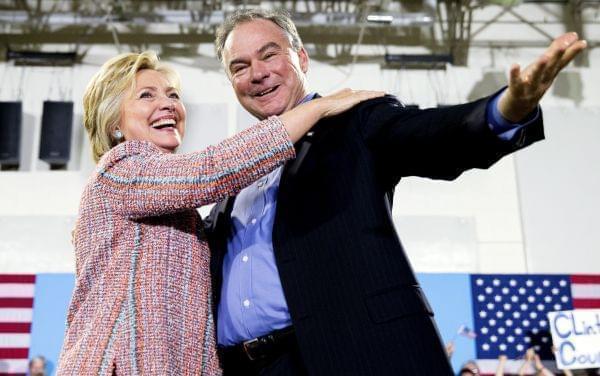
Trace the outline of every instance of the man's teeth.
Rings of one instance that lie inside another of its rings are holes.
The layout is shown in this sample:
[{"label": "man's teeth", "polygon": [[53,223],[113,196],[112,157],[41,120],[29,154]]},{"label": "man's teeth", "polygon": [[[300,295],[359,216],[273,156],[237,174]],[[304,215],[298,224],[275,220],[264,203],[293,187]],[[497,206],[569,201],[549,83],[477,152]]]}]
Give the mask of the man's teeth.
[{"label": "man's teeth", "polygon": [[177,123],[176,122],[174,119],[161,119],[163,120],[159,120],[151,124],[151,127],[157,129],[173,126]]},{"label": "man's teeth", "polygon": [[268,89],[262,92],[255,94],[258,96],[263,96],[275,90],[278,87],[275,87]]}]

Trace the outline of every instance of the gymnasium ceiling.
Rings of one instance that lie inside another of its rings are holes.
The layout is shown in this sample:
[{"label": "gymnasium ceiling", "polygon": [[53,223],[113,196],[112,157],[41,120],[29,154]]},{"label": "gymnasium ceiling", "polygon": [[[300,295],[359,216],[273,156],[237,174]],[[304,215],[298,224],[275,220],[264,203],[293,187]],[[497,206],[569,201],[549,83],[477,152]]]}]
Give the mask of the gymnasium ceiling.
[{"label": "gymnasium ceiling", "polygon": [[[150,1],[132,0],[75,0],[71,1],[49,0],[2,0],[0,4],[0,60],[16,60],[20,53],[53,52],[67,53],[76,62],[82,60],[91,46],[106,44],[115,45],[119,51],[158,49],[162,56],[196,56],[203,53],[199,46],[213,43],[215,30],[227,14],[242,7],[284,8],[290,12],[313,59],[340,64],[378,59],[396,48],[413,48],[421,50],[420,57],[428,55],[446,57],[456,65],[465,65],[470,48],[477,47],[507,48],[518,47],[542,47],[547,45],[557,30],[574,30],[587,39],[591,48],[597,47],[600,37],[594,34],[599,26],[600,0],[556,0],[552,1],[498,0],[299,0],[281,1],[241,0]],[[508,30],[516,24],[528,26],[527,37],[515,38],[515,34],[489,31],[500,26]],[[357,52],[356,45],[367,46],[380,46],[377,54]],[[587,65],[585,56],[578,61],[579,65]]]}]

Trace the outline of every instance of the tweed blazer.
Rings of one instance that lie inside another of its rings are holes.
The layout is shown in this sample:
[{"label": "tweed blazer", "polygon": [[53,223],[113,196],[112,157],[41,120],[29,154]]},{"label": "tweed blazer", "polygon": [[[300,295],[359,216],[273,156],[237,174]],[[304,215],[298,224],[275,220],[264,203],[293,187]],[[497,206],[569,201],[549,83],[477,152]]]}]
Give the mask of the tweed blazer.
[{"label": "tweed blazer", "polygon": [[295,156],[294,148],[280,120],[272,117],[216,145],[199,152],[181,155],[165,153],[152,143],[143,141],[127,141],[113,148],[102,158],[84,190],[74,236],[76,264],[76,284],[68,312],[66,333],[58,367],[59,375],[118,375],[216,375],[221,373],[216,353],[209,270],[209,252],[202,227],[202,221],[195,208],[235,194],[261,176]]}]

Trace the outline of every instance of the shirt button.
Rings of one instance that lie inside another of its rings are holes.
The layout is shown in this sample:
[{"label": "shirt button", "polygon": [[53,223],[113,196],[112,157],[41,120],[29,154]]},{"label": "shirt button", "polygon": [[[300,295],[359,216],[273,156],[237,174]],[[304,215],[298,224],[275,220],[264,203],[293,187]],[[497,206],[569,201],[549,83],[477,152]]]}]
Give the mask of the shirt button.
[{"label": "shirt button", "polygon": [[257,185],[259,188],[263,187],[265,184],[265,182],[263,181],[259,181]]},{"label": "shirt button", "polygon": [[253,225],[256,224],[257,220],[258,219],[254,218],[251,220],[251,222]]},{"label": "shirt button", "polygon": [[250,305],[250,301],[247,299],[243,301],[243,303],[244,307],[248,308]]},{"label": "shirt button", "polygon": [[244,262],[247,262],[249,258],[247,257],[249,256],[245,255],[242,257],[242,261]]}]

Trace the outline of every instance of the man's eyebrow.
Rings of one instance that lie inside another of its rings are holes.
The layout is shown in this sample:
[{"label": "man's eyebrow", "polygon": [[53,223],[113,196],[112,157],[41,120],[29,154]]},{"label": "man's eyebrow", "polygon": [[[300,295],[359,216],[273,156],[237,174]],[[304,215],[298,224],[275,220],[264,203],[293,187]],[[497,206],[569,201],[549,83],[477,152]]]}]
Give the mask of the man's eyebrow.
[{"label": "man's eyebrow", "polygon": [[[272,48],[274,49],[281,50],[281,47],[275,42],[268,42],[257,50],[256,52],[257,54],[261,54],[265,52],[267,50]],[[241,58],[238,58],[234,59],[229,62],[229,66],[230,68],[234,65],[236,64],[245,63],[247,59]]]},{"label": "man's eyebrow", "polygon": [[264,45],[256,51],[260,54],[263,53],[267,50],[273,48],[279,50],[282,48],[275,42],[268,42],[268,43]]}]

